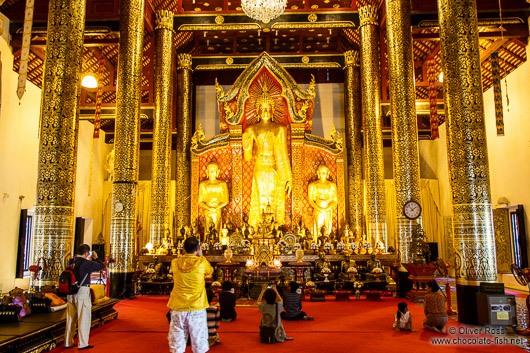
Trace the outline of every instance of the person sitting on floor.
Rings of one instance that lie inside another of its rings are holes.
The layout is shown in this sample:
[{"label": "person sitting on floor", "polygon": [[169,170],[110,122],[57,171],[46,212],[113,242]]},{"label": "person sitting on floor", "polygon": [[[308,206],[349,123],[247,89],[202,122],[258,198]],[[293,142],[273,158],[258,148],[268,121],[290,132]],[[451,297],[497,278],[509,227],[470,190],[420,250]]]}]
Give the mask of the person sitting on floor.
[{"label": "person sitting on floor", "polygon": [[[268,289],[266,284],[263,284],[262,289],[257,301],[259,311],[262,313],[260,325],[260,335],[262,343],[268,343],[283,342],[286,340],[292,340],[292,337],[286,337],[282,322],[279,315],[283,310],[283,304],[281,296],[278,293],[275,285],[269,286]],[[266,302],[261,302],[263,298]]]},{"label": "person sitting on floor", "polygon": [[411,331],[412,331],[412,324],[411,315],[405,302],[402,302],[398,303],[398,310],[396,314],[395,315],[395,320],[393,326],[396,331],[406,330]]},{"label": "person sitting on floor", "polygon": [[313,316],[309,316],[303,311],[301,311],[302,307],[301,290],[298,283],[295,281],[291,281],[289,284],[290,291],[284,295],[284,305],[285,311],[281,313],[281,318],[287,320],[291,321],[300,320],[314,320]]},{"label": "person sitting on floor", "polygon": [[221,343],[219,335],[217,331],[220,325],[220,312],[218,307],[212,304],[214,296],[212,289],[207,289],[207,299],[210,306],[206,309],[207,315],[208,337],[209,346],[211,347],[217,344]]},{"label": "person sitting on floor", "polygon": [[445,325],[448,323],[448,317],[446,309],[446,300],[443,294],[439,290],[439,286],[435,280],[427,281],[427,293],[424,298],[424,312],[426,316],[423,324],[426,329],[440,333],[446,333]]},{"label": "person sitting on floor", "polygon": [[225,281],[222,285],[223,290],[219,295],[219,302],[221,317],[222,322],[230,322],[236,319],[237,315],[235,308],[236,304],[236,300],[235,296],[233,292],[232,283],[229,281]]}]

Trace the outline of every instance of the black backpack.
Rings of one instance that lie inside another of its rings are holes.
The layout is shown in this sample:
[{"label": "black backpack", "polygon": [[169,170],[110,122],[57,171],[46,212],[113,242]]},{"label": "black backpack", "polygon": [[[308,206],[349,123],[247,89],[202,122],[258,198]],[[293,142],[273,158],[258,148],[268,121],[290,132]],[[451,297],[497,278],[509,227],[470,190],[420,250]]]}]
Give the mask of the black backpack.
[{"label": "black backpack", "polygon": [[[69,262],[69,265],[65,269],[59,276],[59,293],[66,295],[71,295],[77,293],[80,287],[80,283],[77,278],[78,278],[78,271],[81,264],[87,260],[80,258],[75,258]],[[86,278],[87,274],[82,281],[83,283]]]}]

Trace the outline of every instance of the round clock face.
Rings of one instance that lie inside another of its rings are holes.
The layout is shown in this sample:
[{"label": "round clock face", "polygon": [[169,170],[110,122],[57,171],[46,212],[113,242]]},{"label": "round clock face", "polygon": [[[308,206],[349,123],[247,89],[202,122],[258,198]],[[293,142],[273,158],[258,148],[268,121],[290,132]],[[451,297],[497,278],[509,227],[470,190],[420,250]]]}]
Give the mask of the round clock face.
[{"label": "round clock face", "polygon": [[403,213],[405,217],[412,220],[417,219],[421,214],[421,207],[417,202],[413,201],[409,201],[404,205],[403,209]]},{"label": "round clock face", "polygon": [[121,212],[123,209],[123,204],[120,202],[116,202],[114,205],[114,210],[117,212]]}]

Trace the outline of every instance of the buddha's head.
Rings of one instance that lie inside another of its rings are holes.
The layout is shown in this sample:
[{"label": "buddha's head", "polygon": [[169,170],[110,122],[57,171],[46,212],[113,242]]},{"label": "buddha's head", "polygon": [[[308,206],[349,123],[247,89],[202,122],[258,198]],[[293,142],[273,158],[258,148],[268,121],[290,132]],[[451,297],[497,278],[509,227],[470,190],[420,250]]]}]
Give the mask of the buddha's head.
[{"label": "buddha's head", "polygon": [[256,110],[258,117],[263,120],[267,121],[272,119],[272,115],[274,104],[274,100],[270,94],[266,91],[264,91],[261,95],[256,101]]},{"label": "buddha's head", "polygon": [[320,165],[317,171],[317,175],[320,180],[327,180],[328,177],[330,172],[328,167],[324,165]]},{"label": "buddha's head", "polygon": [[219,168],[218,164],[214,162],[210,162],[207,166],[207,175],[209,179],[210,180],[214,180],[218,177],[219,173]]}]

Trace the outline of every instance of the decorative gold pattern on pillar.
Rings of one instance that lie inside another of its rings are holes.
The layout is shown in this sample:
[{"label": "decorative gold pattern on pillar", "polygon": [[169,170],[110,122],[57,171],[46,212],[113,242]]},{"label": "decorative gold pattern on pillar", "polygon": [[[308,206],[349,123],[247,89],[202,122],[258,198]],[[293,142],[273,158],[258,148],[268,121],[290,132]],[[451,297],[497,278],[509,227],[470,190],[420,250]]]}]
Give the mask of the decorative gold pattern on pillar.
[{"label": "decorative gold pattern on pillar", "polygon": [[384,172],[383,144],[380,115],[380,97],[381,77],[379,59],[379,37],[377,23],[377,7],[370,5],[359,8],[361,41],[361,85],[365,156],[364,161],[365,165],[366,197],[366,227],[368,239],[373,245],[381,240],[386,246],[386,228]]},{"label": "decorative gold pattern on pillar", "polygon": [[144,0],[122,0],[120,11],[120,33],[118,71],[118,86],[116,104],[116,112],[115,159],[113,189],[113,204],[111,216],[111,256],[117,261],[111,268],[112,273],[126,273],[134,271],[133,265],[134,243],[136,232],[136,189],[138,177],[141,88],[144,22]]},{"label": "decorative gold pattern on pillar", "polygon": [[191,103],[192,97],[192,57],[188,54],[179,54],[177,58],[178,67],[177,68],[177,131],[176,154],[176,205],[175,214],[177,231],[183,226],[190,225],[190,218],[191,164],[191,156],[190,145],[192,134]]},{"label": "decorative gold pattern on pillar", "polygon": [[402,262],[412,262],[411,244],[413,228],[416,223],[403,216],[403,207],[407,201],[413,200],[421,204],[421,203],[417,121],[415,107],[414,66],[412,54],[412,40],[410,19],[411,13],[410,0],[387,0],[386,2],[389,76],[390,82],[390,89],[392,128],[392,142],[395,192],[396,196],[396,219],[399,254]]},{"label": "decorative gold pattern on pillar", "polygon": [[81,65],[82,59],[85,17],[85,0],[52,0],[49,4],[48,27],[48,36],[42,94],[38,172],[36,192],[34,254],[33,263],[43,267],[37,286],[57,283],[59,275],[72,253],[71,249],[74,220],[74,207],[76,174],[77,140]]},{"label": "decorative gold pattern on pillar", "polygon": [[170,217],[171,155],[171,131],[173,87],[172,73],[173,53],[173,12],[162,10],[157,13],[156,40],[156,58],[154,83],[155,81],[155,104],[152,161],[151,194],[151,217],[150,240],[151,244],[159,244],[164,235],[166,230],[170,230],[172,225]]},{"label": "decorative gold pattern on pillar", "polygon": [[346,143],[348,174],[348,194],[349,216],[347,219],[350,229],[357,235],[362,235],[364,232],[363,226],[364,212],[364,188],[362,172],[362,123],[361,100],[360,73],[360,53],[356,50],[345,51],[345,59],[346,65],[344,69],[345,73],[345,107]]},{"label": "decorative gold pattern on pillar", "polygon": [[494,281],[497,277],[497,271],[489,176],[489,170],[481,79],[476,2],[471,0],[438,0],[442,64],[444,75],[444,93],[447,130],[448,158],[453,210],[454,243],[456,256],[456,275],[460,282],[467,281]]}]

